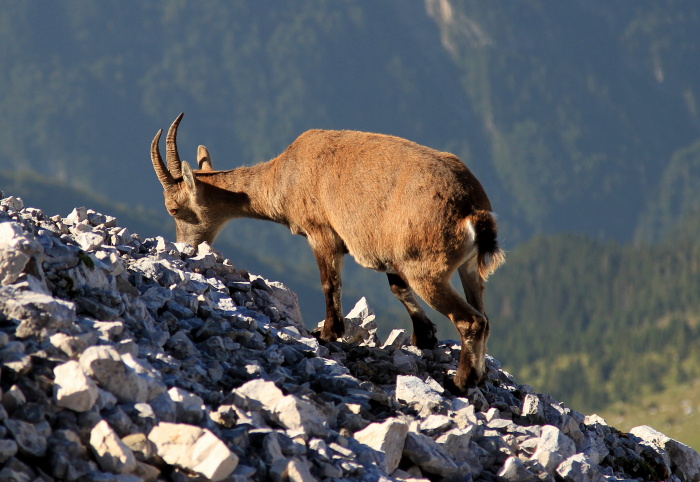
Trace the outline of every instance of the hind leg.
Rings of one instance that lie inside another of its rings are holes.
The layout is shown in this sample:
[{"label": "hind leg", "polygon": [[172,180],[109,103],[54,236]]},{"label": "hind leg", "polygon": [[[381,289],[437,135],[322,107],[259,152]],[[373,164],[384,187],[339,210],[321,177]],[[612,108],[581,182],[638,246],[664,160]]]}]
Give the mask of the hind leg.
[{"label": "hind leg", "polygon": [[462,391],[481,382],[485,374],[485,345],[489,330],[487,319],[469,303],[460,297],[449,282],[449,276],[430,278],[423,277],[415,279],[411,278],[409,282],[417,294],[432,307],[446,316],[453,322],[461,337],[461,349],[458,367],[454,382],[457,388]]},{"label": "hind leg", "polygon": [[[474,344],[474,349],[477,359],[485,363],[486,346],[490,331],[489,321],[484,309],[483,296],[484,286],[483,279],[479,273],[475,258],[466,262],[459,267],[458,271],[465,295],[467,301],[474,309],[480,313],[485,321],[485,328],[483,334]],[[481,366],[480,370],[485,373],[485,366]]]},{"label": "hind leg", "polygon": [[391,290],[394,294],[402,303],[408,312],[413,324],[413,332],[411,340],[412,344],[422,349],[426,348],[430,349],[434,348],[438,345],[438,341],[435,335],[436,331],[436,327],[427,316],[417,300],[411,288],[400,275],[393,273],[387,273],[387,275]]}]

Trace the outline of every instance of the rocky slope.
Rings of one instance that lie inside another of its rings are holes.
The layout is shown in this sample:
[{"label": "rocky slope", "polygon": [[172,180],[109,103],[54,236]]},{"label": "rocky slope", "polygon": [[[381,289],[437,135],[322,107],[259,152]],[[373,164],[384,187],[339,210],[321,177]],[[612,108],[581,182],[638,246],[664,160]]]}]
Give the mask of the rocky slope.
[{"label": "rocky slope", "polygon": [[0,208],[0,481],[93,480],[103,481],[206,480],[508,480],[513,481],[700,480],[700,454],[644,425],[623,434],[595,415],[585,416],[516,381],[488,357],[488,383],[460,398],[442,389],[443,380],[455,371],[459,345],[447,340],[434,350],[420,350],[406,344],[407,335],[396,329],[383,344],[377,339],[373,313],[362,300],[346,318],[347,338],[322,345],[303,325],[294,294],[281,285],[238,269],[205,244],[195,248],[158,238],[140,239],[110,217],[78,207],[66,219],[23,206],[21,199],[3,196]]}]

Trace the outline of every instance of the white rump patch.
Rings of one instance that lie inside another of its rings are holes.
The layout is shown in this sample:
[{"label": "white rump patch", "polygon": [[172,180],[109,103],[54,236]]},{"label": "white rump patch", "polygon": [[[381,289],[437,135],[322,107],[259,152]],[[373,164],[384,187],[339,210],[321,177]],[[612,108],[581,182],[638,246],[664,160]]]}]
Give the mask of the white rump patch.
[{"label": "white rump patch", "polygon": [[465,230],[468,237],[468,241],[472,243],[475,241],[476,237],[476,233],[473,225],[469,219],[466,219],[465,226]]}]

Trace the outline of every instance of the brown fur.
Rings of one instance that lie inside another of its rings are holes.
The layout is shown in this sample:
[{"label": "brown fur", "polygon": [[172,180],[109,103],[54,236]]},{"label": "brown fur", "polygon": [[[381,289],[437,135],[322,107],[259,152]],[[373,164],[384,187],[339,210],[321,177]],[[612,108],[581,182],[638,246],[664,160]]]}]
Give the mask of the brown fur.
[{"label": "brown fur", "polygon": [[[392,291],[408,310],[414,325],[413,343],[422,348],[432,347],[437,343],[434,326],[417,302],[414,293],[455,323],[462,340],[462,352],[454,384],[461,390],[482,380],[485,372],[484,359],[489,329],[482,302],[483,280],[505,260],[496,238],[496,223],[491,213],[491,205],[479,181],[457,157],[392,136],[352,131],[311,130],[302,134],[280,155],[266,163],[224,171],[214,171],[206,148],[200,146],[198,153],[199,170],[194,171],[177,156],[176,135],[182,113],[171,126],[166,140],[167,166],[161,160],[158,145],[161,131],[154,138],[151,148],[153,166],[164,189],[165,206],[175,219],[177,240],[195,245],[205,241],[212,243],[226,222],[237,217],[249,217],[274,221],[307,238],[318,264],[326,303],[326,317],[320,336],[326,342],[340,337],[343,332],[340,277],[343,255],[348,252],[364,267],[387,272]],[[459,271],[466,298],[460,298],[449,282],[454,270]]]}]

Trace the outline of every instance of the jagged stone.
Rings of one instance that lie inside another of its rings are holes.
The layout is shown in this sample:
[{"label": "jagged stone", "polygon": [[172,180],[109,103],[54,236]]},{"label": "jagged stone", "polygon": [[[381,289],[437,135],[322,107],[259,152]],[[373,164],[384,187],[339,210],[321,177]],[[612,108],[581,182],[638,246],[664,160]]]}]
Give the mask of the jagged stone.
[{"label": "jagged stone", "polygon": [[76,312],[74,303],[59,299],[40,293],[24,292],[12,292],[11,297],[5,300],[0,306],[6,317],[20,321],[15,333],[20,338],[36,337],[41,339],[46,338],[60,329],[69,329],[76,319]]},{"label": "jagged stone", "polygon": [[406,437],[403,451],[403,455],[421,468],[421,470],[444,477],[449,477],[458,473],[460,469],[457,465],[441,447],[440,445],[431,438],[425,435],[417,433],[409,432]]},{"label": "jagged stone", "polygon": [[399,375],[396,380],[396,400],[410,404],[414,404],[432,409],[440,405],[443,401],[443,397],[436,391],[418,377],[409,375]]},{"label": "jagged stone", "polygon": [[79,412],[84,412],[90,410],[94,405],[98,397],[98,388],[94,381],[85,374],[77,361],[71,360],[54,368],[54,395],[58,406],[67,408]]},{"label": "jagged stone", "polygon": [[393,329],[388,336],[385,342],[382,346],[382,348],[389,346],[396,348],[401,348],[401,347],[410,343],[410,335],[403,329]]},{"label": "jagged stone", "polygon": [[362,430],[355,433],[354,438],[361,443],[366,445],[383,454],[384,458],[381,467],[388,475],[398,467],[403,452],[404,444],[408,431],[408,424],[402,420],[393,418],[387,420],[382,423],[373,423],[369,425]]},{"label": "jagged stone", "polygon": [[630,432],[634,436],[638,437],[655,450],[668,457],[672,473],[682,480],[690,480],[695,481],[700,480],[700,454],[691,448],[682,443],[672,439],[650,427],[645,425],[632,428]]},{"label": "jagged stone", "polygon": [[329,430],[322,414],[314,405],[295,396],[291,395],[287,395],[278,400],[275,404],[272,413],[272,419],[288,430],[311,437],[315,436],[322,437],[328,436]]},{"label": "jagged stone", "polygon": [[234,403],[243,408],[259,411],[264,409],[272,413],[277,402],[283,398],[284,394],[273,382],[260,379],[256,379],[248,382],[233,391],[233,397]]},{"label": "jagged stone", "polygon": [[576,453],[576,448],[575,443],[560,430],[552,425],[545,425],[542,429],[542,433],[539,440],[534,454],[532,455],[531,460],[535,460],[539,462],[548,473],[552,474],[561,462]]},{"label": "jagged stone", "polygon": [[34,239],[24,234],[22,227],[18,223],[12,222],[0,223],[0,285],[9,285],[17,281],[32,258],[36,256],[40,262],[43,254],[43,247]]},{"label": "jagged stone", "polygon": [[18,447],[17,443],[13,440],[9,439],[2,439],[0,442],[0,463],[4,463],[10,458],[15,456],[18,451]]},{"label": "jagged stone", "polygon": [[468,453],[472,438],[475,432],[475,425],[471,425],[466,428],[458,428],[450,430],[437,437],[436,442],[441,445],[444,451],[453,459],[455,463],[460,464],[468,462]]},{"label": "jagged stone", "polygon": [[575,454],[566,459],[558,466],[556,471],[565,482],[604,482],[607,480],[598,466],[592,463],[582,454]]},{"label": "jagged stone", "polygon": [[165,391],[165,387],[161,382],[150,377],[145,374],[139,374],[125,362],[129,357],[121,355],[114,347],[106,345],[88,347],[80,357],[79,362],[81,367],[86,374],[94,379],[104,388],[112,393],[122,402],[146,402]]},{"label": "jagged stone", "polygon": [[202,398],[183,389],[178,387],[173,387],[167,392],[174,404],[176,417],[177,421],[181,423],[187,423],[196,424],[201,420],[204,414],[203,412],[204,402]]},{"label": "jagged stone", "polygon": [[185,424],[176,424],[161,422],[148,434],[148,439],[155,445],[158,455],[169,464],[182,467],[202,475],[213,481],[223,480],[234,471],[238,463],[238,456],[229,450],[226,445],[209,430]]},{"label": "jagged stone", "polygon": [[528,470],[519,458],[512,456],[507,458],[501,469],[498,471],[498,476],[506,480],[514,482],[528,482],[538,480],[535,475]]},{"label": "jagged stone", "polygon": [[46,454],[47,446],[47,437],[38,430],[37,425],[20,420],[14,419],[6,419],[3,423],[15,441],[20,453],[36,457],[42,457]]},{"label": "jagged stone", "polygon": [[133,453],[119,438],[106,421],[102,420],[92,430],[90,436],[90,447],[95,455],[98,463],[102,469],[109,472],[122,473],[129,473],[135,469],[136,465],[136,460]]}]

